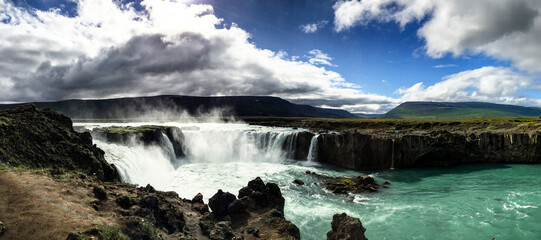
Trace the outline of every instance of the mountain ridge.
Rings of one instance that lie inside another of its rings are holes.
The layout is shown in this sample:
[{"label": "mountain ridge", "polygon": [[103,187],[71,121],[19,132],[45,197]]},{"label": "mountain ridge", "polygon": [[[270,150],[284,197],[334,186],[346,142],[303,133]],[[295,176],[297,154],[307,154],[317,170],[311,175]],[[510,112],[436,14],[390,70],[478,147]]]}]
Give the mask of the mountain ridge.
[{"label": "mountain ridge", "polygon": [[516,105],[501,104],[482,102],[426,102],[417,101],[413,102],[406,102],[401,104],[395,108],[381,116],[383,118],[415,118],[438,119],[472,118],[487,117],[534,117],[541,116],[541,108],[520,106]]},{"label": "mountain ridge", "polygon": [[[328,109],[304,105],[295,104],[281,98],[265,96],[234,96],[212,97],[189,96],[177,95],[161,95],[157,96],[133,97],[104,99],[93,99],[89,100],[75,99],[47,102],[30,102],[40,108],[50,108],[76,119],[103,119],[136,118],[146,113],[160,111],[184,111],[192,115],[196,115],[200,113],[208,113],[217,109],[226,116],[261,116],[284,117],[322,117],[343,118],[356,117],[356,116],[344,110]],[[1,104],[0,109],[6,109],[22,105],[27,103],[19,103],[15,104]]]}]

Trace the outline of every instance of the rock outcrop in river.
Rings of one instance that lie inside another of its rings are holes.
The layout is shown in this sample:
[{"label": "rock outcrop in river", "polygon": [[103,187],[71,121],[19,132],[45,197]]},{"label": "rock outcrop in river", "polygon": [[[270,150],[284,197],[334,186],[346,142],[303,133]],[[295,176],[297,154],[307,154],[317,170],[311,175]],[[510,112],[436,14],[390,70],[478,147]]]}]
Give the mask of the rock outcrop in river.
[{"label": "rock outcrop in river", "polygon": [[327,240],[367,240],[364,234],[366,230],[359,219],[348,216],[345,212],[341,214],[335,214],[331,224],[332,230],[327,233]]},{"label": "rock outcrop in river", "polygon": [[487,132],[466,134],[462,132],[435,131],[423,134],[415,134],[398,135],[394,134],[380,135],[371,135],[359,133],[325,134],[321,134],[318,139],[318,161],[354,170],[374,170],[387,169],[392,167],[397,168],[422,167],[429,166],[446,166],[467,163],[541,163],[541,134],[537,132],[522,133],[502,132]]}]

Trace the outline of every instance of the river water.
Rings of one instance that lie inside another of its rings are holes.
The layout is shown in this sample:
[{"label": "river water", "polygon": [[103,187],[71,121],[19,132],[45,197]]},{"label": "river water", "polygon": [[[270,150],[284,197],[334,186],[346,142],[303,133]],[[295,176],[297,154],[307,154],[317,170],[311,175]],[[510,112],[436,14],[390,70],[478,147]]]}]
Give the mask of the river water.
[{"label": "river water", "polygon": [[[292,145],[286,141],[302,130],[219,123],[133,123],[125,124],[89,123],[75,123],[88,128],[103,126],[119,126],[158,125],[177,126],[183,129],[186,148],[186,158],[176,159],[167,146],[120,145],[94,140],[98,147],[104,150],[107,161],[116,165],[124,181],[145,186],[149,183],[158,189],[176,191],[181,197],[190,199],[198,193],[202,193],[206,201],[219,189],[235,194],[252,179],[259,176],[266,182],[274,182],[279,185],[286,201],[285,206],[285,217],[298,226],[303,239],[324,239],[329,230],[333,214],[345,212],[350,215],[361,219],[369,239],[507,239],[541,239],[541,165],[488,164],[459,166],[450,168],[412,169],[400,169],[361,173],[316,163],[317,157],[312,153],[307,161],[290,161]],[[380,183],[387,181],[391,182],[390,188],[383,188],[377,193],[353,195],[335,195],[323,189],[320,177],[303,174],[307,170],[330,176],[356,176],[362,174],[371,174]],[[298,178],[307,183],[301,187],[291,182]],[[283,151],[284,144],[289,146]]]}]

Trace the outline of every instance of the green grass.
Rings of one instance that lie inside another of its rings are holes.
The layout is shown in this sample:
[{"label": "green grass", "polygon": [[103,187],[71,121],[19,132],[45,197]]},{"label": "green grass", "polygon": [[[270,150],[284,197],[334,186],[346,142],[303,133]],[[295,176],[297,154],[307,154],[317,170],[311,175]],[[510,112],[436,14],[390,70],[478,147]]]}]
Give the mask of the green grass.
[{"label": "green grass", "polygon": [[541,116],[541,108],[536,108],[519,106],[473,102],[454,103],[436,102],[408,102],[403,104],[402,104],[382,116],[385,118],[405,118],[428,119],[446,119],[469,118],[502,117],[534,117]]},{"label": "green grass", "polygon": [[375,130],[379,131],[428,130],[466,131],[483,130],[491,126],[489,130],[502,129],[506,129],[518,131],[528,130],[529,128],[539,130],[541,129],[541,119],[536,117],[504,118],[474,118],[452,119],[398,119],[376,118],[293,118],[252,117],[248,118],[242,118],[245,122],[256,125],[291,127],[307,128],[314,130],[347,131],[352,131],[369,132]]},{"label": "green grass", "polygon": [[120,228],[115,226],[109,225],[105,225],[100,228],[101,232],[103,235],[103,239],[106,240],[128,240],[128,236],[127,238],[122,232]]}]

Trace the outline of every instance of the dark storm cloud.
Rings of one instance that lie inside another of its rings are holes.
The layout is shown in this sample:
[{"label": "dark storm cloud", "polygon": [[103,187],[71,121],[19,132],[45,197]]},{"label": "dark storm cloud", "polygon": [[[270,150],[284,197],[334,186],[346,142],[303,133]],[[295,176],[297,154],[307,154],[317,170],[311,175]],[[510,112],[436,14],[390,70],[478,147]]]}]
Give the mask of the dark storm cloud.
[{"label": "dark storm cloud", "polygon": [[227,51],[231,46],[225,39],[217,37],[208,39],[197,33],[184,33],[170,40],[160,34],[136,36],[120,47],[115,47],[104,50],[96,58],[80,58],[71,65],[54,65],[49,61],[44,61],[31,76],[23,77],[18,77],[14,89],[19,92],[21,97],[18,101],[41,100],[52,100],[87,97],[101,98],[117,94],[132,95],[165,94],[208,95],[261,95],[310,93],[321,89],[308,83],[281,84],[272,71],[256,62],[249,62],[239,66],[229,57]]}]

